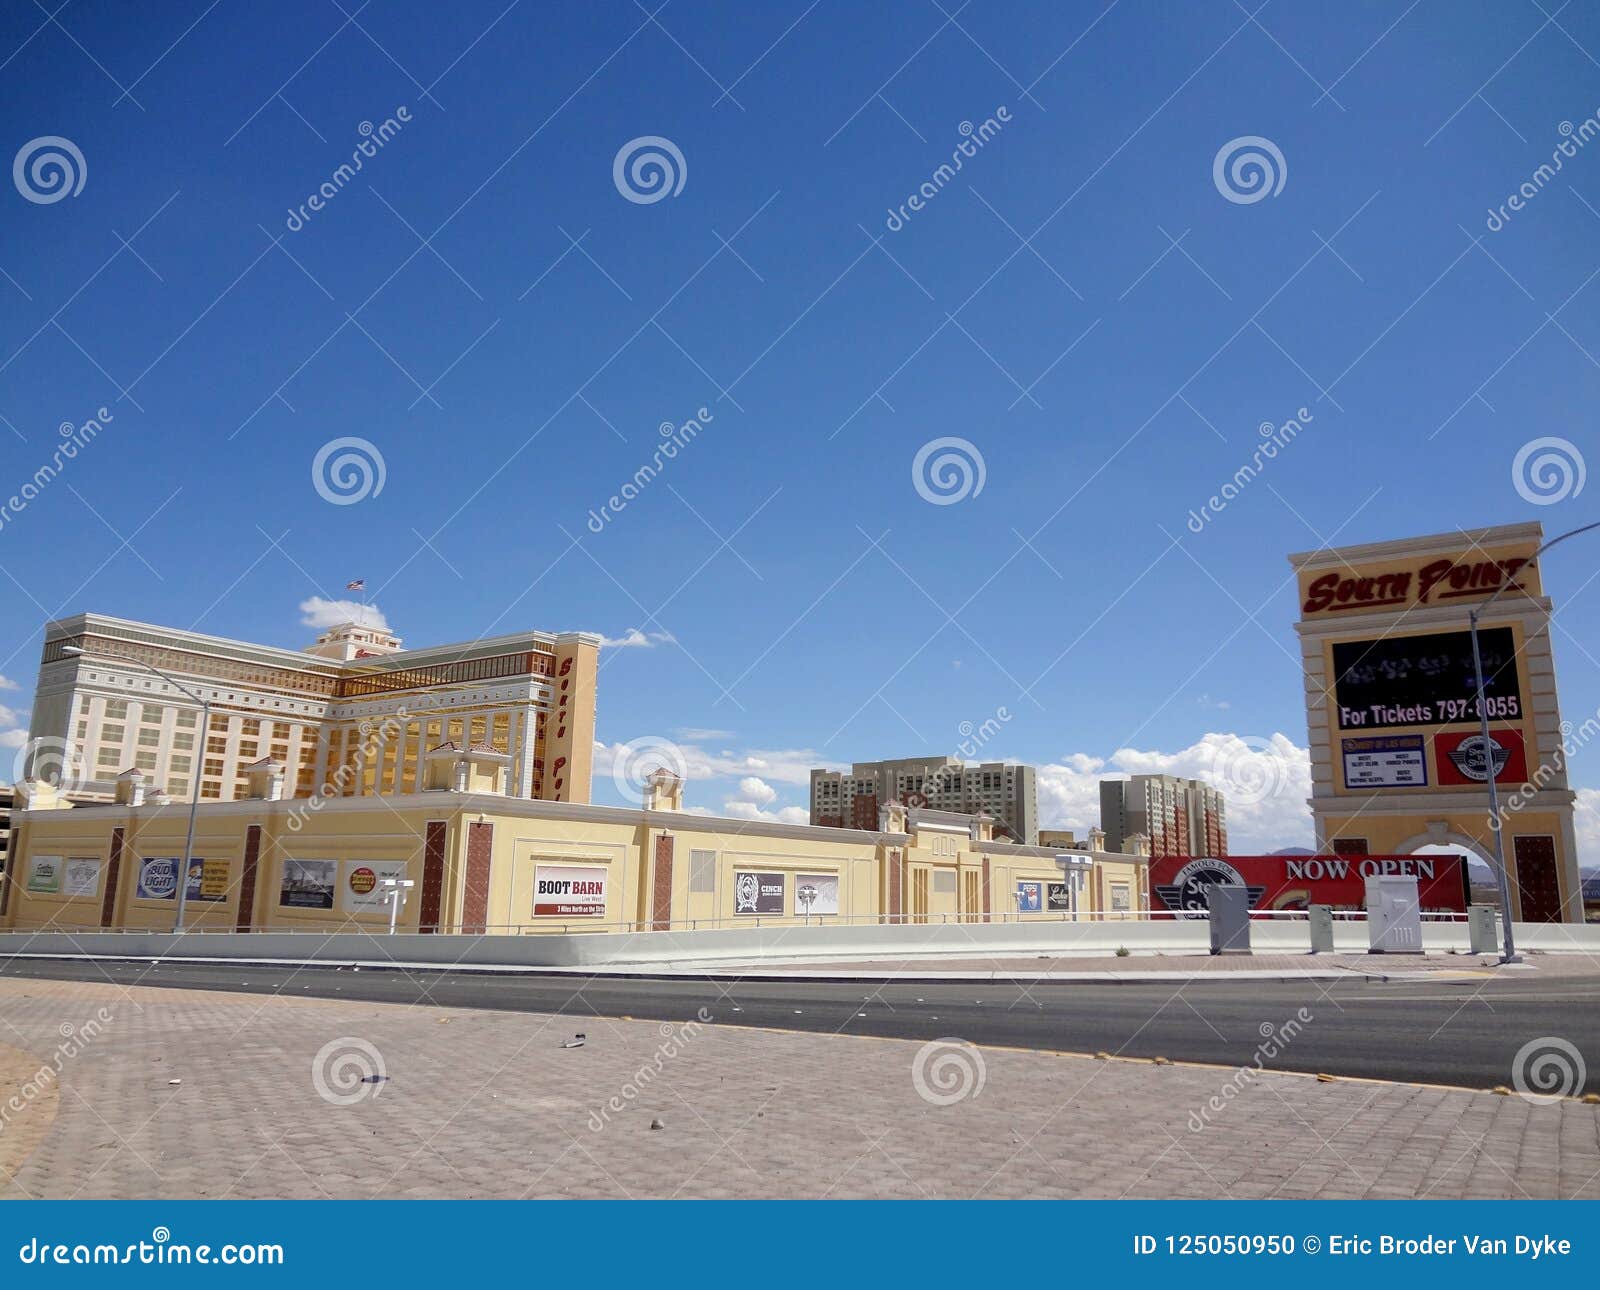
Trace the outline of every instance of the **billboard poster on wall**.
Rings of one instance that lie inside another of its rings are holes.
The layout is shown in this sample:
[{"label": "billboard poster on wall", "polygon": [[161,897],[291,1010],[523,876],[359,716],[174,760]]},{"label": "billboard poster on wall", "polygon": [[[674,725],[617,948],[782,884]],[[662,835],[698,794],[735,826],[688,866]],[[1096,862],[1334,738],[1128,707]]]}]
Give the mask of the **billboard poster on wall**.
[{"label": "billboard poster on wall", "polygon": [[1419,735],[1400,735],[1341,739],[1345,783],[1348,788],[1403,787],[1426,787],[1428,782],[1423,736]]},{"label": "billboard poster on wall", "polygon": [[839,879],[837,874],[798,874],[795,879],[796,905],[797,912],[822,915],[835,915],[839,913]]},{"label": "billboard poster on wall", "polygon": [[1043,908],[1043,882],[1030,880],[1016,882],[1016,897],[1018,911],[1023,913],[1032,912],[1041,912]]},{"label": "billboard poster on wall", "polygon": [[62,888],[63,868],[63,859],[59,856],[41,856],[31,857],[27,881],[27,890],[34,893],[49,894],[59,894]]},{"label": "billboard poster on wall", "polygon": [[219,902],[227,898],[229,883],[229,864],[228,860],[192,858],[189,867],[186,900],[191,901]]},{"label": "billboard poster on wall", "polygon": [[1067,882],[1048,882],[1046,886],[1046,907],[1049,912],[1065,912],[1071,910],[1071,897]]},{"label": "billboard poster on wall", "polygon": [[382,860],[356,860],[344,862],[344,879],[340,887],[340,909],[348,913],[388,913],[390,909],[389,890],[383,886],[383,879],[407,879],[409,866],[406,861]]},{"label": "billboard poster on wall", "polygon": [[284,864],[279,903],[281,907],[304,908],[331,910],[334,906],[337,863],[332,860],[287,859]]},{"label": "billboard poster on wall", "polygon": [[783,914],[785,910],[785,876],[778,872],[734,871],[735,915]]},{"label": "billboard poster on wall", "polygon": [[97,858],[72,858],[65,861],[62,889],[63,894],[70,897],[93,897],[98,895],[101,861]]},{"label": "billboard poster on wall", "polygon": [[136,883],[136,898],[162,900],[175,898],[181,861],[178,857],[146,857],[141,860]]},{"label": "billboard poster on wall", "polygon": [[1311,904],[1324,904],[1341,911],[1365,909],[1365,879],[1373,875],[1416,876],[1422,913],[1464,913],[1467,907],[1465,858],[1446,855],[1376,856],[1291,855],[1287,856],[1229,856],[1222,858],[1157,857],[1150,862],[1151,908],[1156,917],[1202,917],[1207,907],[1205,887],[1216,883],[1246,886],[1252,910],[1303,910]]},{"label": "billboard poster on wall", "polygon": [[538,864],[536,868],[533,913],[536,917],[552,916],[567,917],[603,917],[605,912],[608,871],[604,866],[586,866],[555,864]]},{"label": "billboard poster on wall", "polygon": [[[1340,730],[1425,725],[1471,724],[1479,720],[1470,632],[1461,632],[1337,642],[1331,647]],[[1479,631],[1485,679],[1485,700],[1490,720],[1515,720],[1523,717],[1512,630],[1506,626]]]},{"label": "billboard poster on wall", "polygon": [[1440,785],[1482,785],[1488,782],[1492,756],[1496,783],[1520,786],[1528,778],[1524,742],[1520,732],[1491,729],[1487,750],[1481,734],[1443,734],[1433,737]]}]

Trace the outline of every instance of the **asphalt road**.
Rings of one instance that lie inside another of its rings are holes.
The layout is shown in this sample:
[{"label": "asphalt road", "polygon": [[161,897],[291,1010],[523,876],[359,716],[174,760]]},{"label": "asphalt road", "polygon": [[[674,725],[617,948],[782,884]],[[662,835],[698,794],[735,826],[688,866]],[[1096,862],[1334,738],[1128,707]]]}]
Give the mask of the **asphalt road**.
[{"label": "asphalt road", "polygon": [[[1516,1055],[1530,1041],[1558,1038],[1578,1051],[1587,1075],[1579,1091],[1600,1092],[1600,978],[1526,976],[1431,982],[1349,982],[1141,984],[908,984],[620,979],[361,969],[22,959],[0,961],[0,976],[80,980],[572,1015],[581,1031],[583,1017],[614,1016],[683,1021],[704,1010],[719,1024],[928,1040],[951,1036],[982,1044],[1244,1065],[1260,1061],[1269,1068],[1485,1088],[1512,1084]],[[1278,1040],[1276,1055],[1261,1053],[1268,1027]]]}]

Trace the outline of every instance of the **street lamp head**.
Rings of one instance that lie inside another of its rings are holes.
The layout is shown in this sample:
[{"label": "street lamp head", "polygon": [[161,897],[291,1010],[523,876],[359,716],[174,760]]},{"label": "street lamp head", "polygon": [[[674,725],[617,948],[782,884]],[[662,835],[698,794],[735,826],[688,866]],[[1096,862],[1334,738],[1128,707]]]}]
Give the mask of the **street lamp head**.
[{"label": "street lamp head", "polygon": [[84,655],[88,652],[81,647],[73,645],[64,645],[60,651],[64,654],[78,656]]}]

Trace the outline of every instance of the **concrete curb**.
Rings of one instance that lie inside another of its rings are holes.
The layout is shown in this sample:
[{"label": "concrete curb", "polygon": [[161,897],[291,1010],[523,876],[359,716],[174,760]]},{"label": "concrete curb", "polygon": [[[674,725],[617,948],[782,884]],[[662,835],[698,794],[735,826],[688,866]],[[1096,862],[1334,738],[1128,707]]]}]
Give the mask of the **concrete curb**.
[{"label": "concrete curb", "polygon": [[357,970],[580,978],[587,980],[686,980],[756,982],[802,981],[824,983],[975,983],[1163,985],[1198,983],[1295,983],[1313,981],[1420,982],[1480,979],[1482,969],[1448,968],[1417,972],[1387,972],[1361,968],[1281,969],[1241,969],[1203,972],[1167,971],[1133,972],[1097,971],[1075,972],[938,971],[924,970],[885,971],[810,969],[777,970],[770,968],[742,970],[734,967],[619,966],[606,968],[455,964],[390,960],[295,960],[260,958],[153,957],[146,955],[73,955],[40,953],[0,955],[0,963],[22,960],[78,962],[120,962],[180,966],[185,964],[325,971]]}]

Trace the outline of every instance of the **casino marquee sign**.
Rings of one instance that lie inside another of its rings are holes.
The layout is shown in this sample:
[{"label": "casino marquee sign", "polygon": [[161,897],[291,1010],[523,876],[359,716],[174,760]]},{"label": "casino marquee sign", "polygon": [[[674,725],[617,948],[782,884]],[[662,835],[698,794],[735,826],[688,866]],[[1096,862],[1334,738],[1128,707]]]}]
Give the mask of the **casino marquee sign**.
[{"label": "casino marquee sign", "polygon": [[[1508,867],[1516,869],[1515,914],[1522,922],[1581,917],[1572,795],[1566,779],[1550,635],[1550,607],[1534,555],[1544,538],[1539,524],[1517,525],[1304,553],[1290,558],[1297,576],[1312,782],[1312,807],[1318,851],[1351,857],[1408,854],[1425,845],[1450,846],[1486,859],[1494,853],[1485,788],[1492,774],[1503,801],[1516,801],[1515,815],[1501,814]],[[1486,680],[1479,704],[1468,615],[1494,596],[1477,636]]]}]

